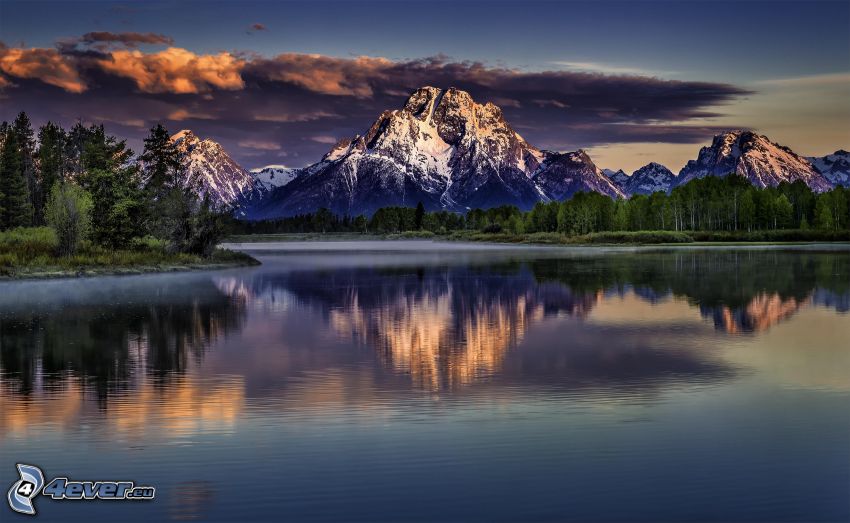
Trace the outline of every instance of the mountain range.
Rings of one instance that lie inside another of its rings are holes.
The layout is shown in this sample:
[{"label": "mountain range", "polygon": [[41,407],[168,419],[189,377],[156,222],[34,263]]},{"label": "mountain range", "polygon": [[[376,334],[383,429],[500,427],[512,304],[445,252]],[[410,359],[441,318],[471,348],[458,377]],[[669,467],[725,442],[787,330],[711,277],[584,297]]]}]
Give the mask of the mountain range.
[{"label": "mountain range", "polygon": [[238,216],[249,219],[267,219],[308,213],[324,207],[339,215],[371,214],[380,207],[392,205],[414,206],[421,201],[427,210],[461,211],[511,204],[526,210],[538,202],[567,199],[578,192],[594,191],[615,198],[670,190],[696,178],[738,173],[760,188],[800,180],[816,191],[825,191],[836,185],[850,185],[850,153],[841,150],[829,156],[805,158],[757,133],[738,129],[719,134],[676,174],[654,161],[628,175],[623,171],[601,170],[585,151],[557,152],[539,149],[526,141],[505,120],[501,110],[492,103],[478,104],[465,90],[425,87],[416,90],[401,109],[384,111],[363,134],[341,140],[318,162],[303,168],[269,166],[249,171],[241,167],[214,140],[201,140],[187,129],[172,136],[184,156],[189,176],[186,183],[194,183],[221,208],[235,208]]}]

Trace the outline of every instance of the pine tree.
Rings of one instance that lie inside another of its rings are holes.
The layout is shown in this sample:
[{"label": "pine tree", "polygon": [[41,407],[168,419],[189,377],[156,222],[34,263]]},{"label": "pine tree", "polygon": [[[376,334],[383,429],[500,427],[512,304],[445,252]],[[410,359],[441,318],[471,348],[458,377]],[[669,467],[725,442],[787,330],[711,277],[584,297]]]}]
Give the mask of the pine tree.
[{"label": "pine tree", "polygon": [[95,169],[88,171],[86,176],[94,205],[92,212],[92,237],[96,243],[115,249],[126,245],[133,239],[143,235],[145,223],[145,202],[138,181],[138,174],[135,165],[111,170]]},{"label": "pine tree", "polygon": [[421,230],[423,226],[423,220],[425,215],[425,211],[423,203],[420,200],[417,204],[415,211],[414,224],[415,230]]},{"label": "pine tree", "polygon": [[90,134],[90,129],[86,127],[78,121],[67,133],[64,145],[64,161],[63,170],[66,177],[74,179],[80,176],[83,171],[82,159],[85,146]]},{"label": "pine tree", "polygon": [[175,143],[171,140],[167,130],[160,123],[151,129],[149,136],[144,141],[144,151],[140,158],[143,164],[143,172],[145,180],[145,187],[154,198],[162,198],[170,190],[180,187],[183,178],[184,168],[180,153]]},{"label": "pine tree", "polygon": [[26,181],[24,176],[20,150],[16,133],[10,128],[5,135],[2,153],[0,157],[0,194],[2,194],[2,227],[5,229],[29,225],[32,218],[32,209],[28,198]]},{"label": "pine tree", "polygon": [[25,112],[20,112],[12,124],[11,130],[15,133],[18,144],[18,153],[20,157],[21,172],[26,185],[25,197],[28,202],[29,210],[26,221],[20,225],[32,225],[34,213],[32,211],[33,208],[41,208],[42,200],[35,165],[35,147],[34,132],[29,118]]},{"label": "pine tree", "polygon": [[157,124],[144,141],[144,152],[139,158],[142,164],[142,176],[145,194],[149,202],[151,221],[151,230],[155,236],[167,239],[171,242],[171,248],[176,251],[185,251],[191,234],[191,216],[197,205],[197,194],[182,182],[185,180],[185,170],[180,153],[176,145],[170,138],[168,132],[161,124]]},{"label": "pine tree", "polygon": [[40,201],[41,205],[34,209],[36,224],[43,223],[44,202],[51,193],[53,187],[57,181],[63,179],[64,145],[65,134],[61,127],[48,121],[44,126],[39,129],[39,146],[37,154],[40,177],[40,192],[43,197]]},{"label": "pine tree", "polygon": [[3,145],[4,145],[9,127],[9,125],[7,121],[3,121],[0,125],[0,149],[2,149]]}]

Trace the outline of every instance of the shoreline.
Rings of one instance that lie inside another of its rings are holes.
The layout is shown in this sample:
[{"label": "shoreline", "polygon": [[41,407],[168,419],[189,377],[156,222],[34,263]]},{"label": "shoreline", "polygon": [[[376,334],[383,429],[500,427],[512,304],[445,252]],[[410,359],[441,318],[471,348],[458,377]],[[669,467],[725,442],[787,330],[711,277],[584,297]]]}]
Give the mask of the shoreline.
[{"label": "shoreline", "polygon": [[590,248],[629,250],[639,248],[654,249],[747,248],[818,247],[831,250],[850,250],[850,241],[844,240],[828,241],[819,240],[797,241],[693,241],[684,243],[596,242],[564,241],[534,241],[530,238],[524,238],[520,241],[500,241],[499,237],[483,238],[479,234],[472,237],[460,237],[456,235],[368,234],[336,233],[289,233],[281,234],[234,235],[221,242],[219,254],[227,258],[220,261],[213,260],[183,263],[177,262],[169,263],[116,266],[96,265],[67,268],[49,265],[45,266],[16,268],[8,266],[10,273],[0,275],[0,283],[20,281],[91,278],[103,276],[125,276],[222,270],[263,265],[251,253],[258,254],[262,252],[279,250],[274,244],[287,244],[295,249],[282,249],[289,251],[314,251],[316,243],[325,245],[320,251],[335,251],[334,245],[340,246],[340,250],[348,250],[354,247],[343,244],[361,243],[434,246],[438,249],[448,246],[463,250],[464,244],[475,245],[485,248],[577,249]]},{"label": "shoreline", "polygon": [[82,266],[74,268],[64,268],[56,266],[49,266],[26,268],[16,270],[12,267],[13,273],[0,275],[0,283],[31,280],[72,279],[106,276],[128,276],[150,274],[160,274],[182,272],[192,272],[210,270],[222,270],[243,267],[260,266],[261,262],[247,253],[231,250],[228,256],[236,255],[236,259],[217,261],[212,260],[188,263],[181,263],[142,265],[112,266]]},{"label": "shoreline", "polygon": [[725,240],[696,240],[675,242],[629,241],[581,241],[581,237],[552,236],[537,238],[531,235],[507,237],[500,235],[486,235],[479,233],[448,235],[400,233],[386,234],[327,233],[282,233],[274,234],[230,235],[221,243],[232,250],[238,245],[247,245],[263,243],[291,243],[320,242],[324,243],[364,241],[379,242],[408,241],[458,243],[474,243],[482,245],[544,247],[633,247],[637,246],[658,247],[685,247],[786,246],[793,246],[818,244],[839,246],[843,245],[850,246],[850,237],[834,240],[828,240],[816,238],[803,240],[786,241],[778,240],[772,241],[768,240],[752,241],[735,239]]}]

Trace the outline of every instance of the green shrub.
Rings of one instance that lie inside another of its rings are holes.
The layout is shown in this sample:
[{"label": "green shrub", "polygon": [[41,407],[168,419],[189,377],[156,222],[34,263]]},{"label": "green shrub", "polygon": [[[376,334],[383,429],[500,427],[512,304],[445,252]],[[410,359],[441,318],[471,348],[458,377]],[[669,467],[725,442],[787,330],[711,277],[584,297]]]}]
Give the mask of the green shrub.
[{"label": "green shrub", "polygon": [[695,231],[690,233],[696,241],[729,242],[786,242],[809,241],[823,242],[838,241],[850,241],[850,230],[844,230],[794,229],[787,230],[730,231]]},{"label": "green shrub", "polygon": [[387,238],[392,239],[425,239],[432,238],[436,235],[433,232],[425,230],[409,230],[398,233],[387,235]]},{"label": "green shrub", "polygon": [[677,243],[689,243],[695,241],[690,235],[683,232],[669,231],[610,231],[608,232],[599,232],[575,237],[571,239],[571,243],[610,244],[654,244]]},{"label": "green shrub", "polygon": [[90,231],[91,223],[92,200],[90,195],[84,190],[78,186],[68,183],[57,182],[52,189],[45,210],[45,220],[55,232],[58,243],[59,254],[63,256],[71,256],[77,251],[82,241],[86,239]]},{"label": "green shrub", "polygon": [[130,246],[131,250],[136,251],[148,252],[160,250],[165,251],[169,243],[165,240],[148,235],[140,238],[136,238],[132,241]]},{"label": "green shrub", "polygon": [[39,256],[53,256],[57,249],[57,240],[54,231],[49,227],[29,228],[20,227],[6,231],[0,232],[0,254],[7,255],[5,259],[14,261],[14,265],[28,262]]},{"label": "green shrub", "polygon": [[525,241],[530,243],[551,244],[561,244],[567,242],[567,238],[564,234],[556,232],[539,232],[525,235]]}]

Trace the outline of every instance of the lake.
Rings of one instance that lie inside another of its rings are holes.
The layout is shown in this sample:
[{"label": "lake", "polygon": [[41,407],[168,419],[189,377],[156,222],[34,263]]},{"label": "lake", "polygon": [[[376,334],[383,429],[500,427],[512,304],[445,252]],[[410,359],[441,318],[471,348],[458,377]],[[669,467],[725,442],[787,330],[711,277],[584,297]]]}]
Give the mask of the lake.
[{"label": "lake", "polygon": [[[830,521],[850,520],[850,251],[847,246],[704,248],[530,248],[413,241],[246,244],[263,266],[212,272],[0,283],[0,485],[4,493],[18,477],[14,463],[38,464],[47,476],[86,480],[128,479],[157,488],[155,501],[53,501],[42,495],[35,500],[40,520],[384,521]],[[3,507],[2,520],[22,519]]]}]

